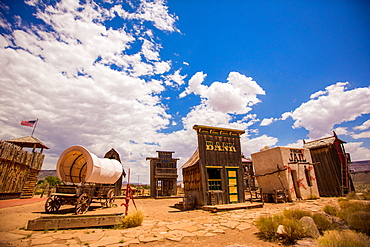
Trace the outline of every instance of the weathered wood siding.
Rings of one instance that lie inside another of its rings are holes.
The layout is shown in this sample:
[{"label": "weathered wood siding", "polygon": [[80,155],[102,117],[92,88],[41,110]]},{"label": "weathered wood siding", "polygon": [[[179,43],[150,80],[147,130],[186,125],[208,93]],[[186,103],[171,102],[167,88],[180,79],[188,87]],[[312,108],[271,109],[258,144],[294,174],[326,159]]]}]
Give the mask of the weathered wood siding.
[{"label": "weathered wood siding", "polygon": [[334,145],[329,146],[316,149],[311,149],[310,151],[313,162],[317,162],[319,163],[315,168],[315,173],[319,190],[320,196],[343,196],[342,190],[341,185],[342,187],[342,177],[341,179],[342,174],[341,165],[338,155],[337,151]]},{"label": "weathered wood siding", "polygon": [[[31,153],[21,149],[20,147],[4,141],[0,141],[0,194],[12,194],[20,196],[22,193],[27,180],[27,183],[34,186],[37,181],[37,174],[41,169],[43,162],[45,156],[41,153],[35,152]],[[30,174],[30,178],[28,177]]]},{"label": "weathered wood siding", "polygon": [[200,168],[199,163],[195,165],[182,170],[183,171],[184,191],[186,197],[187,197],[195,198],[195,204],[198,205],[206,205],[203,195],[204,192],[201,176]]},{"label": "weathered wood siding", "polygon": [[[222,185],[223,191],[222,196],[217,194],[217,201],[221,203],[229,203],[229,196],[227,182],[227,171],[224,169],[227,167],[237,167],[238,181],[238,202],[245,202],[244,193],[244,189],[243,172],[241,150],[240,139],[239,135],[229,136],[223,136],[221,131],[214,131],[210,133],[204,133],[204,134],[200,131],[198,134],[198,142],[199,154],[201,158],[200,161],[201,172],[204,179],[202,179],[202,186],[208,191],[207,174],[207,167],[220,166],[224,168],[221,171]],[[212,142],[214,146],[217,143],[222,146],[218,150],[211,150],[207,149],[207,142]],[[232,144],[233,150],[235,149],[235,153],[234,151],[226,151],[227,146],[224,151],[220,151],[224,144]],[[210,202],[209,193],[203,193],[203,202]]]}]

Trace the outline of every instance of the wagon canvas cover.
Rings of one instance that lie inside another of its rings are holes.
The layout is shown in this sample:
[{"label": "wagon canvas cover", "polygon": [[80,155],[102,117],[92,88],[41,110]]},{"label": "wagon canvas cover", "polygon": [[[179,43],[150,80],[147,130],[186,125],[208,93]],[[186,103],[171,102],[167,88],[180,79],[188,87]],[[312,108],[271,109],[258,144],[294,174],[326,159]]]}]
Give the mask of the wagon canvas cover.
[{"label": "wagon canvas cover", "polygon": [[123,170],[121,163],[119,161],[112,159],[102,159],[91,153],[84,147],[80,146],[73,146],[66,149],[60,156],[57,163],[57,167],[56,167],[58,176],[61,180],[65,182],[78,183],[90,183],[113,184],[119,179],[122,174]]}]

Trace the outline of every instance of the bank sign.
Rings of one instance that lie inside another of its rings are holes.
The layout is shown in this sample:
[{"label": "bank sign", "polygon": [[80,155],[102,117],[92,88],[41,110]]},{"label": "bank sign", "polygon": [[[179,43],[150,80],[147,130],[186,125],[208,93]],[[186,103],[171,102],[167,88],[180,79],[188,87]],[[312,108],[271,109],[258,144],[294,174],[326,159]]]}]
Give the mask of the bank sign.
[{"label": "bank sign", "polygon": [[236,147],[235,149],[234,143],[225,142],[221,142],[205,141],[206,151],[212,151],[229,152],[236,152]]}]

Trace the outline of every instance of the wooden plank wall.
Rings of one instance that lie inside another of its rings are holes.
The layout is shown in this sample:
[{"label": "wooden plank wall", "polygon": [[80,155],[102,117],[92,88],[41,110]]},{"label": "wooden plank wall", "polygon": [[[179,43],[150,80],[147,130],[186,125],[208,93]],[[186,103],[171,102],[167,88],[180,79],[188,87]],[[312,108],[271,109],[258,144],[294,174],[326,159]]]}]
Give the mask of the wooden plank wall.
[{"label": "wooden plank wall", "polygon": [[338,155],[337,151],[334,145],[326,147],[317,149],[310,149],[312,160],[314,162],[319,162],[319,164],[315,166],[315,173],[319,190],[320,196],[342,196],[341,180],[342,182],[341,166]]},{"label": "wooden plank wall", "polygon": [[[239,137],[236,138],[224,136],[215,136],[200,134],[198,134],[198,145],[200,154],[198,155],[205,161],[204,166],[217,166],[224,165],[241,167],[241,154],[240,150],[241,150]],[[222,143],[222,142],[227,143],[234,143],[234,146],[237,152],[218,151],[206,151],[205,146],[206,141],[213,141],[213,143],[217,142]]]},{"label": "wooden plank wall", "polygon": [[41,170],[44,158],[44,154],[36,152],[31,153],[21,149],[20,147],[10,143],[4,141],[0,141],[0,193],[21,193],[25,184],[27,180],[30,170],[34,170],[38,171]]},{"label": "wooden plank wall", "polygon": [[199,163],[197,164],[187,168],[183,169],[184,192],[187,197],[191,197],[195,198],[195,204],[198,205],[206,205],[204,201],[203,202],[202,189],[201,172],[200,170]]}]

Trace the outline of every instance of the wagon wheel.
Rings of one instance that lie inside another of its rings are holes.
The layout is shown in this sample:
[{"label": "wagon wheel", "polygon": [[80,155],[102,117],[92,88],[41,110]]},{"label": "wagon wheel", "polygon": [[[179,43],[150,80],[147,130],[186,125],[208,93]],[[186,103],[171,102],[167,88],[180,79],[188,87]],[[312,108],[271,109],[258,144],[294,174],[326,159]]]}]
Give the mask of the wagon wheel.
[{"label": "wagon wheel", "polygon": [[75,208],[75,214],[83,214],[87,212],[90,205],[91,201],[90,197],[85,193],[82,193],[77,200]]},{"label": "wagon wheel", "polygon": [[110,189],[107,193],[106,198],[106,207],[110,208],[111,207],[112,207],[115,200],[115,194],[114,189]]},{"label": "wagon wheel", "polygon": [[50,212],[57,212],[59,209],[61,205],[61,202],[59,198],[55,196],[52,196],[48,198],[45,204],[45,212],[49,213]]}]

